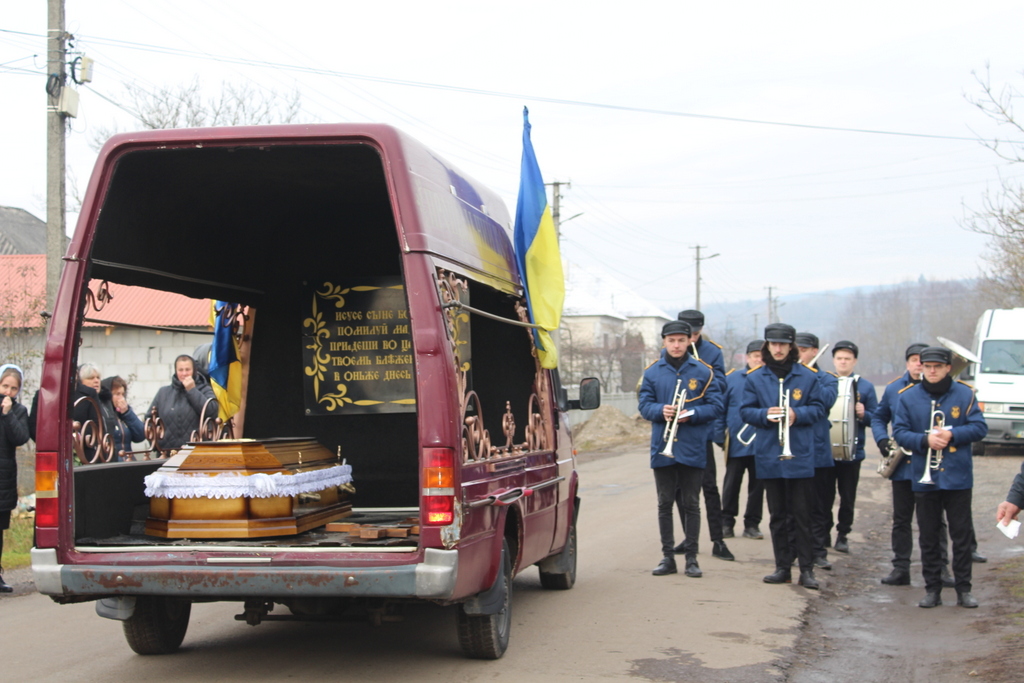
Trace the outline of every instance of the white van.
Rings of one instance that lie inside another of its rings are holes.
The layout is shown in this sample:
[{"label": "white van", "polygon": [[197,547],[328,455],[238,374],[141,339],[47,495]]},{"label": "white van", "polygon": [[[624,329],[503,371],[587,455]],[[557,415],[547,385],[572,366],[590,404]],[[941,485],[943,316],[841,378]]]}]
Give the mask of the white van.
[{"label": "white van", "polygon": [[984,311],[978,322],[974,339],[974,350],[981,363],[973,363],[965,376],[973,381],[989,430],[982,442],[973,445],[974,455],[984,455],[986,445],[1024,445],[1024,308],[1010,309],[992,309]]}]

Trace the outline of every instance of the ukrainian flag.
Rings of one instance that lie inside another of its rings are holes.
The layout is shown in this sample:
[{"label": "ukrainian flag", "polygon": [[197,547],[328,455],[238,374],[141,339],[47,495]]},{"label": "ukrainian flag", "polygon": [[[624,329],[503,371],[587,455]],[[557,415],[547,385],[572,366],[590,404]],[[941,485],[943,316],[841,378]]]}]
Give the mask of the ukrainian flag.
[{"label": "ukrainian flag", "polygon": [[242,368],[237,341],[232,334],[230,325],[226,325],[222,312],[226,309],[229,313],[235,310],[235,304],[217,301],[213,301],[211,307],[211,323],[214,327],[214,336],[208,369],[212,387],[219,405],[219,415],[222,420],[226,421],[240,410],[242,389]]},{"label": "ukrainian flag", "polygon": [[530,137],[531,125],[528,119],[528,109],[524,106],[523,150],[521,168],[521,178],[514,230],[514,247],[527,301],[531,321],[540,327],[534,330],[534,337],[542,367],[552,369],[557,367],[558,359],[556,347],[550,333],[558,329],[565,295],[564,278],[558,240],[545,188]]}]

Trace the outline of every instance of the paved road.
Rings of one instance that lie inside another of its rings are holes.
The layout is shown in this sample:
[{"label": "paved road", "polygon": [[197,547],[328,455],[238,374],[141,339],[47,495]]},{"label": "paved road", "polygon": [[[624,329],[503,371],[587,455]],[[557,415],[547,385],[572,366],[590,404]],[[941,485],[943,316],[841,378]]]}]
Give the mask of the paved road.
[{"label": "paved road", "polygon": [[[705,529],[700,559],[705,578],[654,577],[649,573],[659,559],[652,478],[643,449],[625,449],[621,454],[582,464],[583,504],[580,521],[579,580],[573,591],[551,592],[540,589],[536,568],[527,569],[515,580],[513,640],[504,658],[494,662],[470,661],[461,657],[455,634],[453,610],[423,603],[407,610],[403,621],[372,627],[365,623],[265,623],[255,628],[233,620],[237,604],[196,604],[182,650],[175,655],[142,657],[132,653],[124,641],[119,623],[98,618],[91,604],[60,606],[35,593],[0,600],[4,679],[40,681],[176,680],[278,680],[290,677],[315,680],[379,681],[384,680],[632,680],[674,681],[881,680],[854,676],[858,661],[838,658],[833,647],[845,634],[808,634],[807,620],[842,613],[857,557],[865,558],[872,543],[873,563],[857,569],[865,595],[878,595],[876,573],[884,569],[884,537],[878,529],[862,529],[851,536],[854,554],[837,558],[833,574],[822,573],[824,588],[819,594],[794,586],[768,586],[759,579],[773,568],[769,540],[735,539],[729,543],[739,561],[727,562],[711,558]],[[930,613],[913,607],[919,588],[894,589],[902,606],[889,634],[867,632],[860,623],[847,637],[893,641],[909,622],[924,630],[934,618],[956,619],[960,629],[982,619],[991,624],[997,608],[989,602],[973,612],[946,606]],[[1019,462],[986,458],[978,461],[994,469],[984,500],[976,500],[977,515],[993,507]],[[864,505],[875,509],[875,526],[884,525],[885,486],[864,468]],[[985,567],[989,573],[1024,547],[1005,541],[985,543],[993,562]],[[913,646],[923,648],[920,661],[938,657],[923,636]],[[867,647],[861,649],[864,661],[876,659]]]}]

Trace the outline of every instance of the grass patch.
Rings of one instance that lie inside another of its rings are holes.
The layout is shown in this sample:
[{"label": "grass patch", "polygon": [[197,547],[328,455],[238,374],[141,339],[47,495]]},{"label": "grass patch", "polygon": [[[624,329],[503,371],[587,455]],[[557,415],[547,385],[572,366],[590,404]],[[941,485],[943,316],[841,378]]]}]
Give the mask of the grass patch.
[{"label": "grass patch", "polygon": [[5,569],[13,569],[28,566],[30,562],[30,549],[33,545],[34,535],[34,517],[24,517],[12,518],[10,528],[4,532],[4,540],[3,553],[0,564]]}]

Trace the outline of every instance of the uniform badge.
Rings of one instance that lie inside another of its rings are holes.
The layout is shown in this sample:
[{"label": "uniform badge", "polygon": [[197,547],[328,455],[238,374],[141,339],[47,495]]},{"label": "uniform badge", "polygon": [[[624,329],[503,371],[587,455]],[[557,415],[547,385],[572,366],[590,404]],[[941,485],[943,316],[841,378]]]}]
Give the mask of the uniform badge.
[{"label": "uniform badge", "polygon": [[951,410],[951,416],[955,419],[959,418],[961,413],[960,408],[959,406],[953,406]]},{"label": "uniform badge", "polygon": [[695,378],[691,378],[689,381],[688,385],[688,389],[691,391],[695,391],[698,387],[698,380]]},{"label": "uniform badge", "polygon": [[799,401],[802,397],[802,390],[799,388],[795,388],[792,393],[792,397],[794,401]]}]

